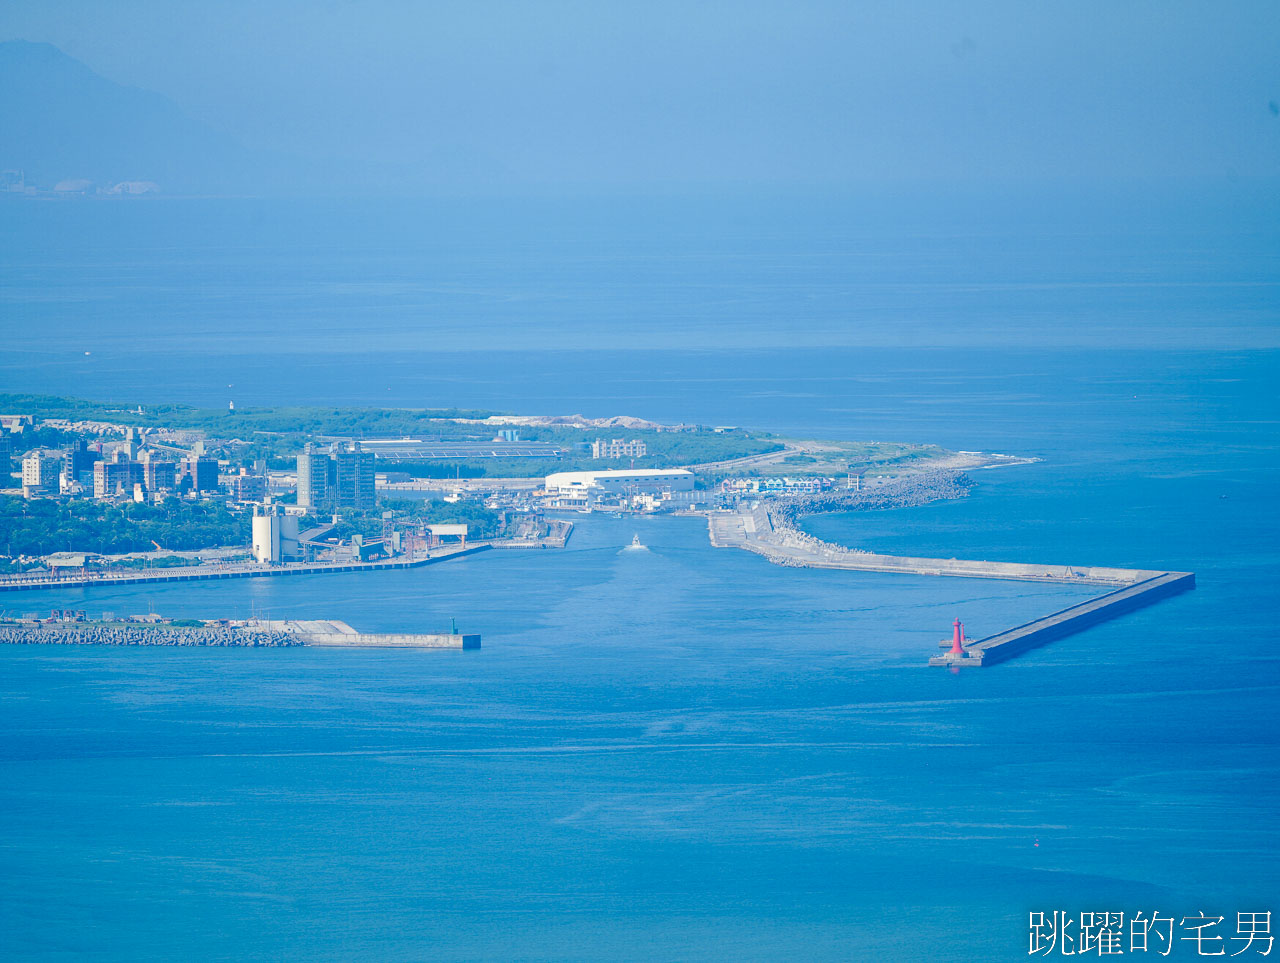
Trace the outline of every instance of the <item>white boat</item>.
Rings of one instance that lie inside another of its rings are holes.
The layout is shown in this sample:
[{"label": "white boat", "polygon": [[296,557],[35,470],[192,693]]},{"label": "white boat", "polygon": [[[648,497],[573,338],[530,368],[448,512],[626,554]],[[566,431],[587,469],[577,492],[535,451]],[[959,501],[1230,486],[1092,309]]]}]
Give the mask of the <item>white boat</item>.
[{"label": "white boat", "polygon": [[623,551],[648,551],[647,547],[641,543],[638,534],[633,535],[631,543],[624,548]]}]

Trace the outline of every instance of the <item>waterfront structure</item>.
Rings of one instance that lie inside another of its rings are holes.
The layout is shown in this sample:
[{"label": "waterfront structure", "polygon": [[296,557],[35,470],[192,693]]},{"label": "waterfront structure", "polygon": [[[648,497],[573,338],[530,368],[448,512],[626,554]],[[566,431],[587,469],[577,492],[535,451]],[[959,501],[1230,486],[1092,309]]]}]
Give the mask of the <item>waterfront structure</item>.
[{"label": "waterfront structure", "polygon": [[596,439],[591,444],[592,459],[596,460],[603,459],[643,458],[647,453],[647,446],[645,442],[637,439],[626,441],[619,439],[612,439],[608,441],[601,439]]},{"label": "waterfront structure", "polygon": [[[897,556],[860,551],[820,540],[794,527],[795,503],[765,502],[735,513],[707,513],[708,530],[713,547],[738,547],[759,554],[775,564],[796,567],[952,577],[1003,579],[1105,587],[1105,594],[1069,606],[1054,613],[975,641],[966,637],[962,621],[954,620],[952,638],[938,643],[946,652],[931,658],[928,664],[953,668],[989,665],[1004,661],[1037,646],[1195,588],[1195,573],[1101,567]],[[897,483],[871,498],[862,495],[861,504],[899,505],[916,503],[913,497],[919,494],[921,481],[913,479]]]},{"label": "waterfront structure", "polygon": [[37,449],[25,455],[22,464],[22,480],[23,496],[29,498],[44,495],[55,495],[59,493],[63,458],[61,453]]},{"label": "waterfront structure", "polygon": [[738,477],[725,479],[721,485],[721,489],[725,494],[734,495],[761,494],[814,494],[829,490],[833,484],[833,479],[819,476],[779,476],[763,478]]},{"label": "waterfront structure", "polygon": [[694,473],[684,469],[637,469],[631,470],[578,471],[554,473],[545,477],[545,488],[548,494],[557,496],[596,495],[604,493],[623,494],[655,494],[665,492],[688,492],[694,489]]}]

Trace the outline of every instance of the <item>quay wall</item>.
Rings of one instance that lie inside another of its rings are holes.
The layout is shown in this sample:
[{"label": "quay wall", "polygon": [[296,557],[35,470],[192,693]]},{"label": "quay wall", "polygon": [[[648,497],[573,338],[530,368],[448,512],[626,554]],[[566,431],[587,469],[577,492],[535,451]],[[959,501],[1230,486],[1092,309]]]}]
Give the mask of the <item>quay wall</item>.
[{"label": "quay wall", "polygon": [[47,577],[35,576],[0,576],[0,591],[31,590],[163,582],[177,582],[240,578],[247,578],[413,568],[489,550],[490,544],[481,544],[443,554],[414,559],[367,562],[293,564],[275,566],[250,565],[204,569],[200,566],[122,575],[93,573],[89,575]]}]

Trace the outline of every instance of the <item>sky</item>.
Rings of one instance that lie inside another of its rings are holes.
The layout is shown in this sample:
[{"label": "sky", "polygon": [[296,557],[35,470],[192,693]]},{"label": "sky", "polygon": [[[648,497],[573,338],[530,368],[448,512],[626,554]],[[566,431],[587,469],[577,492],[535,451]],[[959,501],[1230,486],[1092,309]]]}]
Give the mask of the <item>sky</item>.
[{"label": "sky", "polygon": [[341,161],[348,177],[387,170],[406,180],[482,183],[497,190],[572,184],[586,190],[720,185],[815,188],[873,183],[975,185],[1068,180],[1229,182],[1280,179],[1280,4],[1144,2],[976,3],[632,2],[249,2],[191,3],[169,0],[8,0],[0,10],[0,38],[50,42],[113,81],[154,90],[253,149]]}]

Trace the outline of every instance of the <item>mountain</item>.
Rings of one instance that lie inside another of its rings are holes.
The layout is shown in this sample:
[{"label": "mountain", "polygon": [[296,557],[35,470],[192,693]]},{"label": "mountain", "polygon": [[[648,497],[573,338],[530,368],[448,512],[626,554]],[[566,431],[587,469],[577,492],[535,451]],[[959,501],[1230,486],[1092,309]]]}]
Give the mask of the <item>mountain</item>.
[{"label": "mountain", "polygon": [[265,162],[229,137],[192,118],[174,103],[157,93],[113,83],[50,44],[14,40],[0,43],[0,167],[25,171],[26,184],[49,190],[61,182],[86,181],[99,188],[109,188],[122,182],[153,183],[166,193],[248,193],[277,165]]}]

